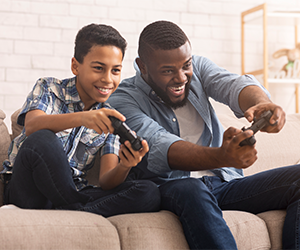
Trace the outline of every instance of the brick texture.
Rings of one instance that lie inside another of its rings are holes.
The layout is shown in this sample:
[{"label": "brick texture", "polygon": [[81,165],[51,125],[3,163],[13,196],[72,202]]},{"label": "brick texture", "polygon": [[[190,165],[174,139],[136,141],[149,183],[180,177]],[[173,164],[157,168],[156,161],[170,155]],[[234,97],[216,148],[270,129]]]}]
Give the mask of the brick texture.
[{"label": "brick texture", "polygon": [[[0,0],[0,106],[7,114],[6,122],[9,124],[11,114],[18,108],[22,106],[27,94],[39,77],[52,76],[63,78],[72,76],[70,69],[70,64],[73,53],[75,35],[81,27],[92,22],[109,24],[118,29],[128,42],[128,48],[124,59],[122,77],[129,77],[134,74],[133,61],[137,54],[137,42],[140,31],[150,22],[162,19],[176,22],[188,35],[192,44],[193,52],[208,57],[221,66],[235,73],[241,73],[240,18],[241,12],[260,4],[261,0],[246,1],[242,0],[108,0]],[[247,27],[246,40],[246,67],[252,70],[262,67],[262,30],[259,25],[251,25]],[[269,31],[269,42],[270,56],[276,50],[283,47],[292,48],[294,44],[294,29],[286,26],[271,27]],[[288,113],[294,112],[293,88],[286,88],[285,91],[281,91],[282,86],[276,86],[270,89],[274,101],[282,105]],[[267,0],[269,10],[278,9],[300,9],[300,0]]]}]

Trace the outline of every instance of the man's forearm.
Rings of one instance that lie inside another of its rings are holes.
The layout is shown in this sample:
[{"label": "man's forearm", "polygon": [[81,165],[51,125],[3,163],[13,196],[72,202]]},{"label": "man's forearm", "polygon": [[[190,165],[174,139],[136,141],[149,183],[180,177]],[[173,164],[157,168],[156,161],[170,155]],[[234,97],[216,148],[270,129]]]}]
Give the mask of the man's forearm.
[{"label": "man's forearm", "polygon": [[253,85],[245,87],[240,93],[239,96],[239,103],[240,107],[242,110],[244,112],[251,107],[258,104],[263,103],[270,103],[271,101],[264,91],[259,87],[254,85]]},{"label": "man's forearm", "polygon": [[220,148],[203,147],[189,142],[183,141],[177,141],[170,146],[168,153],[168,158],[169,166],[173,169],[189,171],[195,171],[212,169],[217,168],[222,166],[220,159]]}]

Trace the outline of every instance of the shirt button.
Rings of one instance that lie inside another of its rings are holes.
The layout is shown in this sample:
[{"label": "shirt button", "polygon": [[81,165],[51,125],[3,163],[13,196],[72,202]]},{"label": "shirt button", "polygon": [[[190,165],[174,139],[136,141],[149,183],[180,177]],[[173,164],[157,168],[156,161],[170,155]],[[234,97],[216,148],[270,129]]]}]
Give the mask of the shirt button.
[{"label": "shirt button", "polygon": [[94,142],[91,140],[88,142],[91,144]]},{"label": "shirt button", "polygon": [[155,95],[155,91],[150,92],[154,95]]},{"label": "shirt button", "polygon": [[36,99],[32,102],[37,103],[37,100]]},{"label": "shirt button", "polygon": [[172,121],[175,122],[176,122],[176,118],[173,118]]}]

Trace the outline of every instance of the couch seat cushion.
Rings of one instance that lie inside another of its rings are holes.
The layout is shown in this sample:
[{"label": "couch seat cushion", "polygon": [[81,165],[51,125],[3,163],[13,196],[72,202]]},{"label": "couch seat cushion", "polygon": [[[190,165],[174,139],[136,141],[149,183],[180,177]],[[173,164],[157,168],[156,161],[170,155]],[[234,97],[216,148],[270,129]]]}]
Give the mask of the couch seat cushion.
[{"label": "couch seat cushion", "polygon": [[275,211],[270,211],[258,214],[257,216],[263,219],[266,223],[269,232],[271,244],[271,250],[280,249],[282,249],[282,231],[285,218],[286,214],[286,210],[273,210]]},{"label": "couch seat cushion", "polygon": [[184,250],[184,249],[188,250],[189,248],[184,236],[181,224],[177,216],[170,212],[166,211],[161,211],[157,213],[130,214],[124,215],[119,215],[107,218],[117,228],[121,242],[122,250],[150,250],[157,249],[170,250],[179,249]]},{"label": "couch seat cushion", "polygon": [[115,250],[120,249],[118,234],[116,228],[106,219],[102,216],[86,212],[54,210],[44,210],[22,209],[17,208],[11,209],[14,206],[1,206],[0,213],[0,235],[1,249],[74,249],[108,249]]},{"label": "couch seat cushion", "polygon": [[250,213],[239,211],[223,211],[223,215],[225,220],[231,231],[236,241],[238,249],[247,250],[254,250],[270,249],[270,243],[268,231],[265,223],[262,219],[255,215]]}]

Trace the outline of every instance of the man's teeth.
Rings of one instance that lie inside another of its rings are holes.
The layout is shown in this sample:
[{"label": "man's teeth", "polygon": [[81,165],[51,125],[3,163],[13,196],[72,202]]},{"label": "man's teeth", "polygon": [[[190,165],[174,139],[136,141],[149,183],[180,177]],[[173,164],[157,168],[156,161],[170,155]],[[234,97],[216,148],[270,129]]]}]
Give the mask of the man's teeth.
[{"label": "man's teeth", "polygon": [[171,87],[172,90],[177,91],[182,91],[180,90],[184,89],[185,85],[183,85],[179,87]]},{"label": "man's teeth", "polygon": [[102,92],[106,92],[106,93],[110,91],[110,89],[98,87],[98,89]]}]

